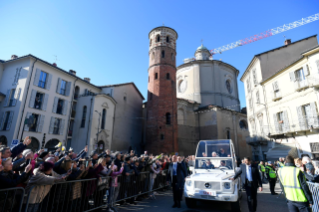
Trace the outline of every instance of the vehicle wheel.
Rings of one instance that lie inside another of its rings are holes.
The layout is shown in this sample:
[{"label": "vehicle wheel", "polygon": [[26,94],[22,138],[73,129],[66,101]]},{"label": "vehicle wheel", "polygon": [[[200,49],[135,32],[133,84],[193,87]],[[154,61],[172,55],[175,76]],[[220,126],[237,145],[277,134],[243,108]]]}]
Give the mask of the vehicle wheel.
[{"label": "vehicle wheel", "polygon": [[195,199],[187,198],[185,196],[185,202],[188,208],[192,208],[196,207],[196,200]]},{"label": "vehicle wheel", "polygon": [[231,202],[231,211],[234,212],[241,212],[241,208],[240,199],[238,199],[237,202]]}]

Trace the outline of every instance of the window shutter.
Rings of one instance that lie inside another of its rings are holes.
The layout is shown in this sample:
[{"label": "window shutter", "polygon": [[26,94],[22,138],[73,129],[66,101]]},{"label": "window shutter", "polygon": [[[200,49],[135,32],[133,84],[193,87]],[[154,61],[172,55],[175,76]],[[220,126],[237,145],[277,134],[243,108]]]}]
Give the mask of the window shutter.
[{"label": "window shutter", "polygon": [[13,101],[13,105],[14,107],[19,99],[21,92],[21,88],[17,89],[17,91],[15,97]]},{"label": "window shutter", "polygon": [[34,83],[34,86],[37,86],[38,88],[39,82],[41,71],[40,69],[36,69],[36,73],[34,81],[33,85]]},{"label": "window shutter", "polygon": [[38,117],[37,126],[37,130],[35,131],[39,132],[42,132],[43,125],[44,123],[44,117],[46,116],[42,115]]},{"label": "window shutter", "polygon": [[0,118],[1,116],[0,123],[0,132],[2,130],[5,119],[5,114],[6,113],[2,112]]},{"label": "window shutter", "polygon": [[29,106],[30,108],[34,108],[34,106],[36,95],[36,90],[32,90],[31,96],[30,99]]},{"label": "window shutter", "polygon": [[29,127],[27,123],[26,122],[28,118],[29,120],[29,117],[33,114],[30,112],[28,112],[25,119],[24,131],[29,131]]},{"label": "window shutter", "polygon": [[50,125],[49,130],[49,134],[53,134],[54,126],[55,118],[53,117],[51,117]]},{"label": "window shutter", "polygon": [[314,128],[315,128],[319,127],[318,119],[318,115],[315,102],[311,102],[313,103],[310,103],[310,108],[312,112],[312,118],[311,116],[312,120],[312,124]]},{"label": "window shutter", "polygon": [[279,124],[277,119],[277,115],[276,112],[273,116],[275,125],[275,132],[278,133],[279,133]]},{"label": "window shutter", "polygon": [[252,72],[253,76],[254,85],[257,85],[257,79],[256,74],[256,70],[255,68]]},{"label": "window shutter", "polygon": [[316,61],[316,63],[318,72],[319,74],[319,60]]},{"label": "window shutter", "polygon": [[276,81],[274,82],[275,90],[279,90],[278,81]]},{"label": "window shutter", "polygon": [[62,79],[58,78],[58,82],[56,92],[59,93],[61,92],[59,92],[61,85],[61,80]]},{"label": "window shutter", "polygon": [[291,72],[289,73],[290,77],[290,81],[295,82],[296,81],[295,74],[294,72]]},{"label": "window shutter", "polygon": [[14,113],[12,110],[9,115],[8,123],[6,129],[8,132],[10,129],[11,125]]},{"label": "window shutter", "polygon": [[48,99],[49,96],[50,95],[46,94],[44,96],[43,106],[42,104],[42,110],[45,111],[46,111],[47,107]]},{"label": "window shutter", "polygon": [[297,111],[299,123],[300,129],[303,130],[305,129],[305,123],[304,118],[302,112],[302,108],[300,105],[298,108],[297,106]]},{"label": "window shutter", "polygon": [[307,64],[304,64],[303,67],[303,69],[305,76],[309,75],[309,72]]},{"label": "window shutter", "polygon": [[67,82],[66,85],[66,96],[69,96],[70,94],[71,86],[71,82]]},{"label": "window shutter", "polygon": [[68,106],[68,101],[66,100],[64,100],[63,109],[63,113],[61,114],[66,115],[67,114]]},{"label": "window shutter", "polygon": [[284,128],[284,132],[289,132],[290,131],[289,120],[288,116],[287,111],[283,111],[283,116]]},{"label": "window shutter", "polygon": [[47,78],[46,87],[47,90],[50,90],[52,78],[52,74],[48,74]]},{"label": "window shutter", "polygon": [[56,113],[57,109],[58,101],[58,97],[55,97],[54,100],[53,111],[51,112]]},{"label": "window shutter", "polygon": [[11,89],[8,89],[6,95],[6,97],[4,103],[5,103],[4,106],[8,106],[9,101],[11,92]]},{"label": "window shutter", "polygon": [[60,125],[59,134],[62,135],[63,135],[64,131],[65,120],[63,119],[62,118]]}]

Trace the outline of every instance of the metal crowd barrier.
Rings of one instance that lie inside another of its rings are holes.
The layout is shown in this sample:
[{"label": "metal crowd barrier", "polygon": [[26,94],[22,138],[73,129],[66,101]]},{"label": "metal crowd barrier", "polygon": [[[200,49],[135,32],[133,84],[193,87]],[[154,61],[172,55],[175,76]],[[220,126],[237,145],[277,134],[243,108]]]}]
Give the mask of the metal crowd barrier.
[{"label": "metal crowd barrier", "polygon": [[312,194],[313,200],[314,204],[313,202],[312,212],[319,212],[319,204],[318,206],[319,200],[319,184],[317,183],[313,183],[307,182],[310,190]]},{"label": "metal crowd barrier", "polygon": [[166,185],[166,171],[163,171],[156,175],[149,172],[142,172],[137,175],[133,174],[128,176],[120,175],[118,177],[118,188],[112,187],[112,176],[104,177],[100,180],[96,179],[85,179],[81,180],[60,182],[52,185],[36,185],[26,190],[19,187],[0,190],[0,212],[86,212],[95,210],[109,206],[113,207],[115,202],[129,202],[133,201],[140,196],[145,195],[156,190],[165,189]]},{"label": "metal crowd barrier", "polygon": [[20,211],[22,207],[23,200],[25,192],[23,188],[19,187],[14,187],[16,188],[2,189],[0,191],[0,212],[13,212]]},{"label": "metal crowd barrier", "polygon": [[119,192],[114,202],[119,203],[123,202],[125,199],[128,203],[133,202],[135,198],[146,195],[149,193],[151,193],[156,190],[164,189],[167,185],[166,184],[166,176],[167,170],[162,170],[159,174],[155,175],[153,173],[147,172],[142,172],[138,175],[132,174],[134,175],[124,176],[125,175],[118,176],[118,188]]}]

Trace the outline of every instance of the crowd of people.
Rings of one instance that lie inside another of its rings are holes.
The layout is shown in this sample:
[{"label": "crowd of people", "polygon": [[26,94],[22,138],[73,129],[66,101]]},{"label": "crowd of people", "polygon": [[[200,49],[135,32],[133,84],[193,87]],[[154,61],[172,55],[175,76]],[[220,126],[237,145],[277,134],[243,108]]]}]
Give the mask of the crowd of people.
[{"label": "crowd of people", "polygon": [[[65,199],[71,199],[72,210],[79,211],[78,199],[83,195],[83,190],[81,193],[81,182],[72,188],[76,191],[68,195],[64,184],[60,184],[62,182],[96,178],[97,183],[102,183],[104,177],[108,177],[106,197],[109,206],[113,206],[116,201],[121,200],[126,200],[118,202],[121,204],[127,203],[136,205],[135,201],[145,198],[155,199],[156,192],[153,192],[154,182],[158,177],[164,186],[169,179],[166,173],[169,168],[169,164],[173,163],[173,156],[163,154],[155,156],[145,151],[143,155],[138,156],[132,151],[126,153],[106,151],[99,154],[94,151],[89,154],[87,145],[80,153],[75,153],[71,147],[68,151],[63,147],[58,147],[52,152],[41,149],[35,153],[28,148],[31,142],[31,138],[25,137],[24,141],[11,148],[4,146],[0,146],[0,153],[1,157],[0,168],[0,189],[5,189],[19,187],[24,188],[26,194],[29,194],[28,205],[24,204],[28,211],[43,211],[40,205],[44,203],[50,206],[50,210],[55,211],[63,211],[68,208],[62,204]],[[3,198],[7,193],[0,192],[0,205],[1,211],[5,211],[10,208],[18,206],[17,202],[11,202],[13,198]],[[194,164],[194,156],[186,158],[178,156],[176,159],[181,165],[187,174],[189,173],[189,166]],[[49,191],[53,192],[55,184],[58,184],[62,187],[63,192],[58,194],[58,200],[54,200],[56,204],[50,202]],[[92,185],[88,183],[88,188],[92,189]],[[26,198],[23,203],[27,203]],[[110,207],[108,211],[113,211]]]}]

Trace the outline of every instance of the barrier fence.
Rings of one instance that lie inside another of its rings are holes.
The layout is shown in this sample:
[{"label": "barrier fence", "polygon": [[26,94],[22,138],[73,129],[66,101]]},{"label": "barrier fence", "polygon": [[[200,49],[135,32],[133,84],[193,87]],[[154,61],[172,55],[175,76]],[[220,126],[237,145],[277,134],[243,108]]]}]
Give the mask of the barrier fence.
[{"label": "barrier fence", "polygon": [[137,175],[136,174],[127,176],[123,175],[118,176],[117,183],[117,187],[115,187],[115,180],[110,176],[97,179],[90,179],[71,181],[60,182],[55,184],[44,184],[23,188],[19,187],[1,190],[0,191],[0,212],[83,212],[94,211],[108,206],[113,207],[115,202],[120,203],[126,202],[131,203],[141,195],[152,194],[154,190],[165,189],[166,185],[166,170],[156,175],[149,172],[142,172]]},{"label": "barrier fence", "polygon": [[311,192],[312,193],[313,201],[314,202],[312,208],[312,212],[319,212],[319,204],[318,206],[319,200],[319,184],[317,183],[312,183],[308,182],[308,185]]}]

